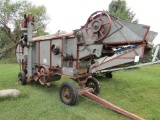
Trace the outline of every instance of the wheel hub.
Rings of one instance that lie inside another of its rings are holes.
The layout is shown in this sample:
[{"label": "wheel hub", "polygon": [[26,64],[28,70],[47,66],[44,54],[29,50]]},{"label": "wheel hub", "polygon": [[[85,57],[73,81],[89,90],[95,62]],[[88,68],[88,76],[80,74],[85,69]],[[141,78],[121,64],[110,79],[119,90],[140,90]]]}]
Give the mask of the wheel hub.
[{"label": "wheel hub", "polygon": [[67,87],[64,87],[62,91],[62,95],[63,99],[67,102],[71,100],[72,96],[71,94],[71,90]]},{"label": "wheel hub", "polygon": [[92,30],[95,34],[96,33],[101,29],[102,23],[100,20],[95,20],[91,23],[92,25]]}]

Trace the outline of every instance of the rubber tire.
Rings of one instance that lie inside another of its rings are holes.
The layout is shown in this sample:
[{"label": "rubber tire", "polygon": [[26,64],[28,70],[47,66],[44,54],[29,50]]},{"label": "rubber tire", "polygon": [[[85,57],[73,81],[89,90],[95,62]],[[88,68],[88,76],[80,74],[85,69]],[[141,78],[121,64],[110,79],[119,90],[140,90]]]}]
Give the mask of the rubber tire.
[{"label": "rubber tire", "polygon": [[[18,77],[18,81],[21,85],[26,85],[26,75],[24,71],[20,71],[22,72],[19,72]],[[20,78],[21,76],[21,79],[19,79]]]},{"label": "rubber tire", "polygon": [[[89,77],[85,85],[87,86],[85,87],[88,87],[93,88],[94,90],[93,94],[94,93],[95,94],[99,94],[100,92],[100,85],[99,81],[95,78],[93,77]],[[95,89],[94,88],[89,86],[90,83],[93,83],[95,88]]]},{"label": "rubber tire", "polygon": [[[72,106],[75,105],[76,102],[78,97],[78,93],[76,88],[72,83],[68,82],[65,82],[61,84],[59,91],[60,98],[61,100],[64,104]],[[69,87],[71,91],[72,97],[70,101],[68,101],[68,102],[63,99],[62,95],[62,91],[64,87]]]},{"label": "rubber tire", "polygon": [[105,73],[105,77],[108,78],[112,78],[112,72],[107,72],[109,73]]}]

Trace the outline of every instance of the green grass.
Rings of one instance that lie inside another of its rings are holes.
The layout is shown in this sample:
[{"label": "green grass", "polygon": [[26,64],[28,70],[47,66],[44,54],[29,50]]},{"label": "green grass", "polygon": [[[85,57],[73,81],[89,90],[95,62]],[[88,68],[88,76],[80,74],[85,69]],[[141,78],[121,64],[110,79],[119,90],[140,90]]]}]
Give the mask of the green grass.
[{"label": "green grass", "polygon": [[[4,98],[0,98],[0,120],[128,120],[128,118],[102,106],[90,100],[80,97],[78,101],[75,106],[68,106],[64,104],[60,101],[59,94],[59,88],[61,84],[65,81],[73,81],[68,78],[64,77],[59,81],[55,82],[51,88],[46,88],[37,83],[30,83],[24,86],[17,84],[17,75],[20,68],[18,64],[0,64],[0,89],[7,89],[11,88],[20,90],[21,94],[17,98],[9,97]],[[107,79],[103,77],[98,78],[101,84],[101,91],[99,96],[124,109],[148,120],[159,120],[160,116],[160,65],[154,65],[150,66],[147,66],[135,69],[123,71],[118,71],[113,73],[113,79]]]}]

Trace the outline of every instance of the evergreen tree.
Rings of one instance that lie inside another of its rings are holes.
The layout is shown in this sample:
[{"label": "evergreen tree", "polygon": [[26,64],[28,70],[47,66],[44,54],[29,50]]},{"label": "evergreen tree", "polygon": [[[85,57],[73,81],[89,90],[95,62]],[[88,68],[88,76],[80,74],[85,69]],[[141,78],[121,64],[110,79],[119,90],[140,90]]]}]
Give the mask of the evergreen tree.
[{"label": "evergreen tree", "polygon": [[132,10],[131,12],[131,8],[129,8],[128,9],[127,4],[125,0],[112,0],[112,1],[109,5],[109,12],[114,16],[118,18],[129,22],[138,23],[138,21],[139,20],[135,19],[135,14],[134,14]]}]

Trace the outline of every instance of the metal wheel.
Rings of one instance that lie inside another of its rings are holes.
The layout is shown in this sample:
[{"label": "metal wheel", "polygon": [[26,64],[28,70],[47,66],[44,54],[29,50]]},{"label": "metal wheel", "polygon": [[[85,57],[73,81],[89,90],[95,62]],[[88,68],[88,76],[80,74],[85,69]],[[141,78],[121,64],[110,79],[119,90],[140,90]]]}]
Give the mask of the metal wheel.
[{"label": "metal wheel", "polygon": [[92,92],[95,94],[99,94],[100,92],[100,85],[99,81],[95,78],[93,77],[89,77],[85,85],[87,86],[85,87],[93,88],[94,91]]},{"label": "metal wheel", "polygon": [[60,98],[61,100],[64,104],[71,105],[71,106],[75,104],[77,100],[78,93],[76,88],[72,83],[68,82],[64,82],[60,87],[59,94],[60,94]]},{"label": "metal wheel", "polygon": [[26,73],[25,75],[24,71],[20,71],[22,72],[19,72],[18,77],[18,81],[21,85],[25,85],[26,83]]},{"label": "metal wheel", "polygon": [[111,27],[111,23],[112,23],[111,19],[109,15],[103,11],[97,11],[95,12],[89,17],[85,26],[85,30],[87,34],[88,38],[90,38],[92,41],[94,38],[94,36],[96,36],[95,34],[99,35],[98,36],[99,37],[95,40],[98,41],[103,39],[109,34]]},{"label": "metal wheel", "polygon": [[40,69],[39,74],[40,72],[41,79],[40,77],[39,81],[42,85],[46,85],[45,84],[50,82],[50,72],[47,66],[41,66]]}]

